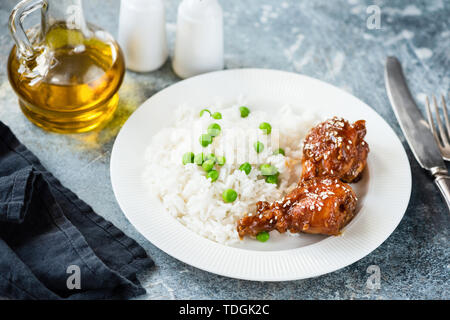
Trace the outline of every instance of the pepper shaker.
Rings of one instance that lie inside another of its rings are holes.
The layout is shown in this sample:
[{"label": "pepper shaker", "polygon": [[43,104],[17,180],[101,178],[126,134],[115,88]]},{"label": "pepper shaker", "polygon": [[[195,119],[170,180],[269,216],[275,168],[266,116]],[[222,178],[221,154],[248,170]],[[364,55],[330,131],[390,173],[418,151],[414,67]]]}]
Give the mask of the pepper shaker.
[{"label": "pepper shaker", "polygon": [[184,78],[207,72],[223,69],[224,65],[223,23],[223,14],[222,9],[217,0],[183,0],[178,8],[175,48],[173,63],[173,69],[179,77]]},{"label": "pepper shaker", "polygon": [[163,0],[122,0],[121,3],[119,23],[118,41],[123,51],[127,68],[133,71],[140,72],[146,72],[153,71],[161,67],[167,59],[168,55],[165,20],[165,10]]}]

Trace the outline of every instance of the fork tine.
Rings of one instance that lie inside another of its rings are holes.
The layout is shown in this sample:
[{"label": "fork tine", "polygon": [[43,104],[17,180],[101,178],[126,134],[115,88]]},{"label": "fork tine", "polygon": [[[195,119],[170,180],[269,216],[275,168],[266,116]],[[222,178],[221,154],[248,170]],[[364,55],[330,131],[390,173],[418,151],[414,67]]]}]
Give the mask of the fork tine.
[{"label": "fork tine", "polygon": [[446,127],[446,131],[447,137],[450,137],[450,123],[449,121],[447,108],[446,103],[444,96],[445,95],[441,95],[441,97],[443,108],[444,118]]},{"label": "fork tine", "polygon": [[438,146],[441,146],[441,143],[437,135],[436,127],[435,126],[432,115],[431,111],[430,104],[428,97],[426,97],[426,108],[429,126],[432,133]]},{"label": "fork tine", "polygon": [[439,111],[437,101],[434,95],[433,96],[434,107],[436,114],[436,119],[438,126],[439,130],[439,134],[442,142],[445,146],[448,146],[450,144],[448,140],[447,136],[444,130]]}]

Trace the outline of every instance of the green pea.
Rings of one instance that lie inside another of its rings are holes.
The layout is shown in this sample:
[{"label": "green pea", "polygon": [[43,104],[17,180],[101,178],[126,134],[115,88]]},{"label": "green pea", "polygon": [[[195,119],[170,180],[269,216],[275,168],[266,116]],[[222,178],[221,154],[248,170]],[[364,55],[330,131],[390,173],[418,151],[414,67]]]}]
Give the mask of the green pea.
[{"label": "green pea", "polygon": [[261,242],[265,242],[269,240],[270,236],[268,232],[264,231],[259,233],[258,233],[256,237],[257,240]]},{"label": "green pea", "polygon": [[184,154],[182,158],[182,162],[185,166],[188,163],[193,163],[194,161],[194,154],[192,152],[188,152]]},{"label": "green pea", "polygon": [[251,171],[252,168],[251,165],[247,162],[243,163],[239,168],[239,170],[244,171],[246,174],[247,176]]},{"label": "green pea", "polygon": [[211,182],[213,182],[217,180],[219,176],[219,175],[218,171],[214,170],[212,170],[207,173],[206,177],[211,179]]},{"label": "green pea", "polygon": [[254,148],[257,153],[259,153],[263,151],[264,149],[264,144],[262,142],[258,141],[254,143]]},{"label": "green pea", "polygon": [[210,117],[211,116],[211,112],[207,109],[204,109],[200,111],[200,117],[202,117],[205,112],[209,113]]},{"label": "green pea", "polygon": [[271,176],[266,176],[265,180],[266,182],[267,183],[278,184],[278,175],[269,175]]},{"label": "green pea", "polygon": [[265,134],[269,135],[271,132],[272,128],[270,124],[266,122],[264,122],[260,124],[259,127],[263,132]]},{"label": "green pea", "polygon": [[285,156],[285,152],[284,149],[280,148],[278,149],[275,151],[274,150],[274,155],[283,154],[281,155]]},{"label": "green pea", "polygon": [[200,166],[202,165],[205,160],[205,156],[204,153],[200,153],[196,155],[195,155],[194,159],[194,163]]},{"label": "green pea", "polygon": [[234,202],[236,200],[237,196],[237,192],[234,190],[232,189],[228,189],[224,191],[222,195],[224,202],[229,203]]},{"label": "green pea", "polygon": [[240,112],[242,118],[246,118],[250,113],[250,111],[247,107],[243,106],[242,106],[239,108]]},{"label": "green pea", "polygon": [[219,166],[223,166],[226,162],[226,158],[223,156],[217,156],[216,162]]},{"label": "green pea", "polygon": [[213,169],[215,162],[212,160],[207,160],[202,164],[202,168],[207,172],[211,171]]},{"label": "green pea", "polygon": [[213,118],[217,120],[222,119],[222,116],[220,112],[216,112],[211,115],[212,117]]},{"label": "green pea", "polygon": [[260,168],[261,174],[265,176],[269,176],[277,174],[278,172],[277,168],[269,164],[264,164],[260,166]]},{"label": "green pea", "polygon": [[206,147],[210,144],[211,144],[213,139],[212,138],[209,134],[202,134],[199,139],[200,144],[204,147]]},{"label": "green pea", "polygon": [[217,160],[216,156],[212,153],[206,156],[206,160],[212,160],[215,164],[217,161]]},{"label": "green pea", "polygon": [[221,131],[221,128],[219,124],[215,123],[214,123],[210,125],[209,124],[207,131],[207,132],[210,136],[215,137],[219,135]]}]

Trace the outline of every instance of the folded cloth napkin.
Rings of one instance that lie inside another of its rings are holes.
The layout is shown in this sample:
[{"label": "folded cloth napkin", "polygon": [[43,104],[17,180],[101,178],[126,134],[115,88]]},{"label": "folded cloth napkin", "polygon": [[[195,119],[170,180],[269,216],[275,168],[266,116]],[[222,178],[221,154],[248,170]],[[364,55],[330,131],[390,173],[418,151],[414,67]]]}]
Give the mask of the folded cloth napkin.
[{"label": "folded cloth napkin", "polygon": [[136,278],[136,273],[153,265],[153,261],[149,258],[143,248],[109,222],[98,215],[72,192],[66,188],[49,172],[43,167],[38,159],[23,145],[19,142],[7,126],[0,122],[0,297],[16,299],[124,299],[146,293]]}]

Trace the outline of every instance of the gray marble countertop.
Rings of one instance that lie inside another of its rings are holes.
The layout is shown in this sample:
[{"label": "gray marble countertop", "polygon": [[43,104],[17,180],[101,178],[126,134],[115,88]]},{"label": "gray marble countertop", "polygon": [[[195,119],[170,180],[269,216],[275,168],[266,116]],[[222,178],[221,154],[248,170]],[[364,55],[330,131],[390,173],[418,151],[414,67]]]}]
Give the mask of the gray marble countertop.
[{"label": "gray marble countertop", "polygon": [[[406,143],[389,103],[384,87],[383,68],[386,55],[396,55],[402,62],[412,91],[422,108],[425,95],[448,93],[450,86],[450,27],[449,22],[450,2],[445,0],[416,1],[358,0],[339,1],[253,0],[220,0],[224,10],[225,46],[225,58],[226,68],[256,67],[278,69],[305,74],[331,83],[355,95],[376,110],[393,128],[403,143],[411,163],[413,186],[410,204],[401,223],[394,232],[380,247],[358,262],[333,273],[310,279],[280,283],[251,282],[226,278],[205,272],[180,262],[161,251],[141,236],[126,219],[115,200],[110,184],[109,165],[112,145],[121,125],[138,106],[155,93],[179,80],[172,72],[169,61],[157,72],[142,74],[127,72],[122,88],[119,108],[113,121],[103,130],[79,135],[61,135],[45,132],[29,123],[22,114],[6,76],[6,62],[12,43],[7,26],[9,13],[17,1],[1,0],[0,6],[0,120],[9,125],[23,143],[36,154],[50,171],[98,212],[140,243],[155,260],[156,267],[139,276],[147,291],[143,299],[449,299],[450,272],[449,249],[449,214],[437,190],[429,176],[419,167]],[[86,18],[117,36],[119,0],[84,1]],[[178,0],[166,0],[167,28],[171,51],[173,47]],[[367,29],[367,7],[375,3],[381,10],[381,29]],[[369,265],[379,265],[381,273],[381,285],[379,289],[369,289],[366,285]]]}]

